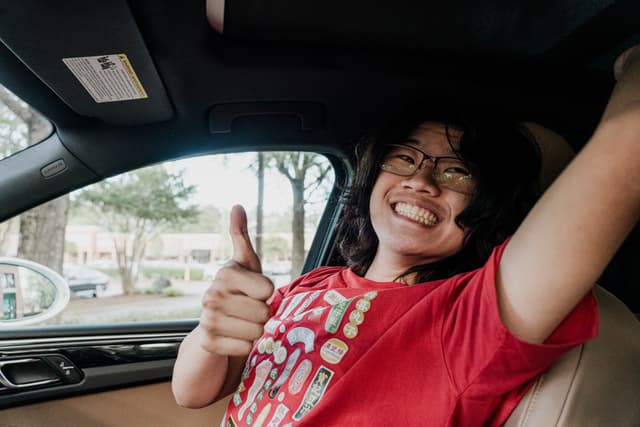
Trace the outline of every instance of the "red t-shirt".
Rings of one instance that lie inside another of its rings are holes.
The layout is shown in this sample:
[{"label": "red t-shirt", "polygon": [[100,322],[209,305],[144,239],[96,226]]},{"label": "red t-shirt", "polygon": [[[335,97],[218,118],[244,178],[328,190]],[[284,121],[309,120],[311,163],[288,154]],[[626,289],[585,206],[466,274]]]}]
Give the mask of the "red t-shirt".
[{"label": "red t-shirt", "polygon": [[529,344],[513,336],[499,319],[495,286],[495,275],[505,244],[495,250],[483,268],[447,279],[409,286],[398,283],[380,283],[361,278],[345,267],[325,267],[316,269],[275,293],[271,303],[273,316],[265,326],[265,332],[250,354],[237,392],[233,395],[223,422],[223,426],[284,427],[298,425],[321,426],[500,426],[536,379],[566,350],[595,336],[597,332],[597,310],[593,296],[590,292],[542,345]]}]

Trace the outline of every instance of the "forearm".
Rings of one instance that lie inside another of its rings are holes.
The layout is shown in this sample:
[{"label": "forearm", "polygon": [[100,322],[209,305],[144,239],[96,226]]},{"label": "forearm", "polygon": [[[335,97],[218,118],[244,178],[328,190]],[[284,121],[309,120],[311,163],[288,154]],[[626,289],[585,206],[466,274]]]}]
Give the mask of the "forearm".
[{"label": "forearm", "polygon": [[229,368],[229,357],[217,355],[203,349],[200,345],[200,340],[199,336],[202,332],[198,326],[184,340],[179,349],[178,356],[174,368],[172,382],[172,390],[177,403],[181,406],[191,408],[198,408],[203,407],[215,401],[221,394]]}]

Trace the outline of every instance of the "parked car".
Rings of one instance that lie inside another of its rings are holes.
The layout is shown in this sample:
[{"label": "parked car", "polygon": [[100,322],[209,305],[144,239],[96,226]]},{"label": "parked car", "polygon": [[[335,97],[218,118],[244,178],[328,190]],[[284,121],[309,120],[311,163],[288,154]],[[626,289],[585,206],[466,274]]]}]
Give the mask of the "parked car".
[{"label": "parked car", "polygon": [[85,265],[73,264],[65,264],[63,268],[63,277],[67,280],[70,290],[77,295],[88,295],[95,298],[102,295],[107,288],[110,280],[108,275]]},{"label": "parked car", "polygon": [[[316,235],[299,246],[309,250],[303,270],[342,263],[335,244],[343,193],[353,176],[354,142],[412,104],[426,101],[435,107],[445,102],[537,123],[562,135],[577,152],[595,129],[614,82],[610,64],[623,49],[640,41],[639,9],[636,1],[380,2],[362,1],[326,2],[222,0],[180,1],[134,0],[86,1],[0,0],[0,84],[16,97],[0,88],[0,125],[20,121],[15,131],[0,134],[0,228],[0,238],[19,229],[36,209],[40,217],[65,218],[63,213],[89,199],[100,209],[77,211],[76,222],[97,216],[80,243],[108,258],[115,248],[98,248],[89,233],[109,233],[125,259],[144,246],[121,246],[133,234],[130,220],[111,230],[105,225],[111,214],[126,215],[135,207],[155,221],[162,210],[147,193],[132,198],[129,191],[119,195],[119,210],[104,207],[115,199],[88,197],[89,186],[133,185],[142,175],[125,175],[157,165],[244,153],[246,166],[235,168],[257,174],[258,152],[287,151],[318,153],[331,165],[335,179],[319,206]],[[67,315],[68,324],[24,326],[3,325],[0,341],[0,424],[62,426],[218,425],[227,401],[196,411],[177,407],[169,383],[179,343],[197,324],[197,313],[185,298],[178,300],[137,293],[132,279],[123,297],[154,308],[155,318],[136,318],[108,298],[80,301],[94,313],[115,309],[123,320],[119,323],[93,323]],[[597,368],[560,383],[563,392],[588,389],[590,395],[539,397],[558,382],[543,382],[528,403],[547,403],[542,412],[556,415],[557,422],[526,425],[619,425],[613,419],[640,414],[640,357],[627,348],[640,340],[632,313],[640,313],[639,231],[636,227],[598,282],[626,312],[624,316],[600,325],[626,339],[625,346],[605,342],[599,348],[615,354],[597,359],[562,359],[565,365]],[[246,196],[239,179],[215,175],[225,162],[213,163],[202,173],[215,200]],[[85,279],[70,273],[65,275],[74,289],[98,295],[107,282],[95,275]],[[187,162],[165,167],[171,176],[188,175],[197,169]],[[64,247],[64,236],[55,242],[34,230],[33,237],[41,247]],[[192,249],[186,240],[180,248],[161,248],[180,258]],[[151,232],[144,248],[159,251],[162,245]],[[166,222],[161,226],[178,233],[183,225]],[[173,185],[173,191],[194,192],[188,185]],[[635,363],[621,378],[616,368]],[[211,210],[207,225],[213,222],[217,211]],[[0,239],[0,250],[13,243]]]}]

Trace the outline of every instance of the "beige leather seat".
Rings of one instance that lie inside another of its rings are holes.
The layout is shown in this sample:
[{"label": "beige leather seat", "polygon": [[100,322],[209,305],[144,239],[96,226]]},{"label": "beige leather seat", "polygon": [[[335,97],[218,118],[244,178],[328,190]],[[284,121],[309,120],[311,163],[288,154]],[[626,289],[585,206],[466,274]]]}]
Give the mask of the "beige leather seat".
[{"label": "beige leather seat", "polygon": [[[614,296],[597,285],[594,290],[598,306],[599,326],[598,337],[573,349],[561,357],[535,384],[528,392],[505,423],[503,427],[545,427],[594,426],[613,427],[640,426],[640,322],[628,308]],[[569,147],[562,137],[536,125],[528,124],[529,128],[540,143],[543,154],[543,180],[547,185],[572,155]]]},{"label": "beige leather seat", "polygon": [[597,338],[573,349],[564,355],[538,380],[521,401],[504,426],[509,427],[530,427],[601,426],[611,427],[640,426],[640,323],[630,311],[617,298],[600,287],[596,287],[595,292],[599,315],[599,332]]}]

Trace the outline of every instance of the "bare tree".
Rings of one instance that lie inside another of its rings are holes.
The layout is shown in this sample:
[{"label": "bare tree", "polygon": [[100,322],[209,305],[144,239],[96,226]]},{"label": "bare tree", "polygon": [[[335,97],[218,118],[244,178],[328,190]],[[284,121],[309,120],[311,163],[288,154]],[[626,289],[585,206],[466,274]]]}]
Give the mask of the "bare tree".
[{"label": "bare tree", "polygon": [[257,169],[258,187],[258,196],[256,218],[256,227],[255,250],[259,258],[262,258],[263,254],[264,215],[264,173],[265,155],[262,151],[257,153],[258,161]]},{"label": "bare tree", "polygon": [[305,257],[305,197],[321,186],[331,169],[330,165],[323,156],[314,153],[304,152],[277,152],[269,154],[269,160],[276,169],[289,180],[292,189],[293,197],[292,238],[292,277],[299,275],[302,270]]}]

